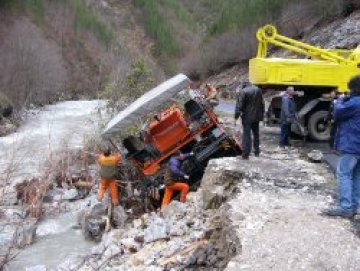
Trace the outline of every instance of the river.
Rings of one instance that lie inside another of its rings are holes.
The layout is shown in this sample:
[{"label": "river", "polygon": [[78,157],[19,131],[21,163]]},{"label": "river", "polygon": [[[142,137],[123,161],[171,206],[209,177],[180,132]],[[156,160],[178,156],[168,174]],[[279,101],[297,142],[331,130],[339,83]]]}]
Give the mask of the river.
[{"label": "river", "polygon": [[[17,132],[0,138],[0,176],[8,176],[9,188],[15,183],[24,179],[41,173],[45,163],[50,157],[66,147],[70,149],[81,147],[84,137],[89,134],[98,133],[98,123],[101,122],[99,108],[105,104],[101,101],[95,100],[91,101],[68,101],[46,106],[37,112],[30,115]],[[15,271],[26,270],[26,266],[45,265],[50,270],[54,269],[68,257],[89,252],[93,244],[84,240],[80,230],[74,230],[71,226],[76,224],[76,214],[69,212],[54,218],[47,218],[39,222],[37,232],[42,234],[36,237],[35,243],[21,251],[10,265],[8,270]]]}]

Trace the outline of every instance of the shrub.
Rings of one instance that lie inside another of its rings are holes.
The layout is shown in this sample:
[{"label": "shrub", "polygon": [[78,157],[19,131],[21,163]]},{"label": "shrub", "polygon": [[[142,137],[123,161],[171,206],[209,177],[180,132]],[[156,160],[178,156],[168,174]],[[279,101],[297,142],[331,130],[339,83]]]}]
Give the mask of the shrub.
[{"label": "shrub", "polygon": [[151,88],[154,84],[153,79],[153,74],[147,66],[146,62],[142,59],[137,60],[132,64],[130,69],[123,80],[118,83],[111,81],[105,88],[102,94],[102,97],[108,100],[108,104],[110,108],[116,111],[122,108],[125,102],[130,102],[134,100],[139,97]]},{"label": "shrub", "polygon": [[31,15],[32,15],[36,22],[41,24],[44,23],[45,19],[45,5],[44,0],[26,0],[25,3],[26,8]]},{"label": "shrub", "polygon": [[197,32],[198,24],[194,19],[191,13],[182,5],[181,1],[175,0],[161,0],[162,3],[167,7],[171,9],[179,20],[189,27],[190,31]]},{"label": "shrub", "polygon": [[143,12],[144,16],[144,23],[146,31],[153,37],[155,44],[155,55],[159,56],[163,54],[170,56],[175,56],[179,53],[180,49],[179,45],[173,32],[169,24],[166,19],[162,15],[159,10],[158,1],[156,0],[135,0],[134,2],[136,6],[141,8]]},{"label": "shrub", "polygon": [[108,46],[114,37],[113,30],[100,20],[97,14],[86,4],[85,0],[73,0],[71,2],[74,8],[75,16],[75,25],[76,29],[81,30],[85,30],[93,33],[99,40],[103,42]]}]

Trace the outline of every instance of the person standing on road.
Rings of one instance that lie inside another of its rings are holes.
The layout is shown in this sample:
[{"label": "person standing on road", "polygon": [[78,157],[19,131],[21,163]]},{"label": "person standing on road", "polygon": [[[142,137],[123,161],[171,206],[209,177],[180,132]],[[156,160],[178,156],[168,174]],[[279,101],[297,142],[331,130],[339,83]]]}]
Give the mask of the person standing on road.
[{"label": "person standing on road", "polygon": [[290,86],[289,86],[286,91],[282,97],[281,114],[280,113],[281,129],[279,142],[279,146],[283,148],[287,148],[289,145],[289,138],[291,130],[291,126],[296,120],[296,108],[294,100],[294,96],[296,92],[295,93],[294,87]]},{"label": "person standing on road", "polygon": [[181,151],[177,151],[170,159],[167,166],[164,177],[165,189],[165,193],[162,202],[161,209],[164,209],[170,202],[174,192],[176,191],[180,191],[180,202],[185,202],[187,195],[189,191],[189,185],[182,180],[189,180],[189,176],[184,173],[181,169],[182,162],[189,157],[193,156],[193,153],[185,154],[184,155]]},{"label": "person standing on road", "polygon": [[251,152],[252,145],[252,141],[251,132],[253,137],[253,144],[255,156],[259,156],[260,152],[259,126],[259,122],[263,120],[265,108],[264,100],[263,98],[261,89],[254,85],[248,82],[243,85],[244,88],[238,91],[235,112],[235,125],[238,118],[241,116],[243,129],[242,150],[243,151],[242,156],[243,159],[248,159]]},{"label": "person standing on road", "polygon": [[337,129],[335,139],[335,149],[341,153],[338,161],[336,173],[339,192],[339,205],[337,208],[325,210],[324,214],[330,216],[351,218],[356,214],[359,208],[360,194],[360,75],[359,75],[352,78],[348,83],[348,87],[350,91],[350,97],[339,97],[334,104],[334,118],[337,125]]},{"label": "person standing on road", "polygon": [[100,171],[101,181],[99,185],[98,198],[99,201],[102,201],[105,193],[108,187],[110,192],[112,202],[114,206],[118,206],[119,202],[118,190],[116,182],[117,172],[117,167],[121,160],[121,155],[118,153],[112,154],[110,147],[105,147],[103,154],[100,155],[97,160],[101,168]]}]

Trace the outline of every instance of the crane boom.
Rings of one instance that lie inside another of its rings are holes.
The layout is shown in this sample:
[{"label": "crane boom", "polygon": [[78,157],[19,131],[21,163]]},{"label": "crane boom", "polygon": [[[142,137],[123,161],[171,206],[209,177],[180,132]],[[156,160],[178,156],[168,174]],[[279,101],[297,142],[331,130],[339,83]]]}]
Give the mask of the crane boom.
[{"label": "crane boom", "polygon": [[[249,61],[249,78],[250,82],[264,89],[282,90],[287,86],[293,86],[298,90],[302,90],[304,94],[302,97],[296,97],[295,100],[298,111],[299,122],[296,127],[292,127],[292,131],[299,134],[304,135],[308,134],[313,140],[325,140],[329,139],[330,133],[329,128],[324,121],[328,113],[328,109],[330,104],[330,100],[326,98],[331,90],[344,93],[348,91],[347,84],[352,76],[360,75],[360,46],[352,50],[340,49],[326,49],[315,46],[278,34],[276,27],[272,25],[265,25],[257,31],[258,46],[257,55]],[[280,119],[281,105],[281,96],[272,98],[268,111],[268,123],[275,123]],[[273,57],[269,55],[269,48],[271,45],[282,48],[295,53],[296,56]]]},{"label": "crane boom", "polygon": [[[340,92],[347,92],[347,83],[351,77],[360,73],[360,44],[355,50],[347,50],[325,49],[321,48],[280,35],[277,31],[276,27],[272,25],[266,25],[257,31],[258,47],[257,56],[250,60],[249,71],[249,79],[254,84],[262,86],[282,87],[286,85],[302,86],[308,89],[313,87],[315,88],[334,89]],[[290,57],[276,58],[268,56],[268,48],[270,44],[275,46],[280,47],[304,56],[303,58],[292,58]]]},{"label": "crane boom", "polygon": [[356,62],[356,59],[345,58],[345,57],[337,54],[336,51],[331,51],[314,46],[281,35],[277,33],[276,27],[272,25],[267,25],[257,30],[257,38],[259,42],[257,57],[261,57],[263,58],[267,57],[267,53],[268,43],[272,44],[279,47],[282,47],[289,50],[303,55],[312,57],[316,59],[320,59],[334,62],[339,63],[348,64],[352,64]]}]

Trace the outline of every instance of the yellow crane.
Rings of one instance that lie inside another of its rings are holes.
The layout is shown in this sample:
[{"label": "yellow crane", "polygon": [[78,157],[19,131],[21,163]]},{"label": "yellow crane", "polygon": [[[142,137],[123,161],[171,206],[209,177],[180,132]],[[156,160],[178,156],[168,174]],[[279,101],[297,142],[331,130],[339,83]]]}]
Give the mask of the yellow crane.
[{"label": "yellow crane", "polygon": [[[360,74],[360,45],[356,48],[352,50],[336,49],[324,49],[301,42],[279,34],[275,26],[271,25],[266,25],[257,31],[258,47],[257,56],[249,61],[249,78],[252,83],[266,89],[282,90],[288,86],[294,86],[296,90],[303,91],[304,95],[296,99],[299,119],[303,129],[298,129],[296,126],[292,127],[294,132],[300,133],[306,131],[312,139],[319,140],[327,140],[329,137],[329,130],[324,120],[331,100],[324,98],[324,94],[334,90],[341,93],[347,92],[347,83],[351,77]],[[269,45],[284,48],[296,54],[296,56],[282,57],[269,57]],[[280,112],[280,104],[279,97],[271,102],[270,109],[270,119],[277,119]]]}]

